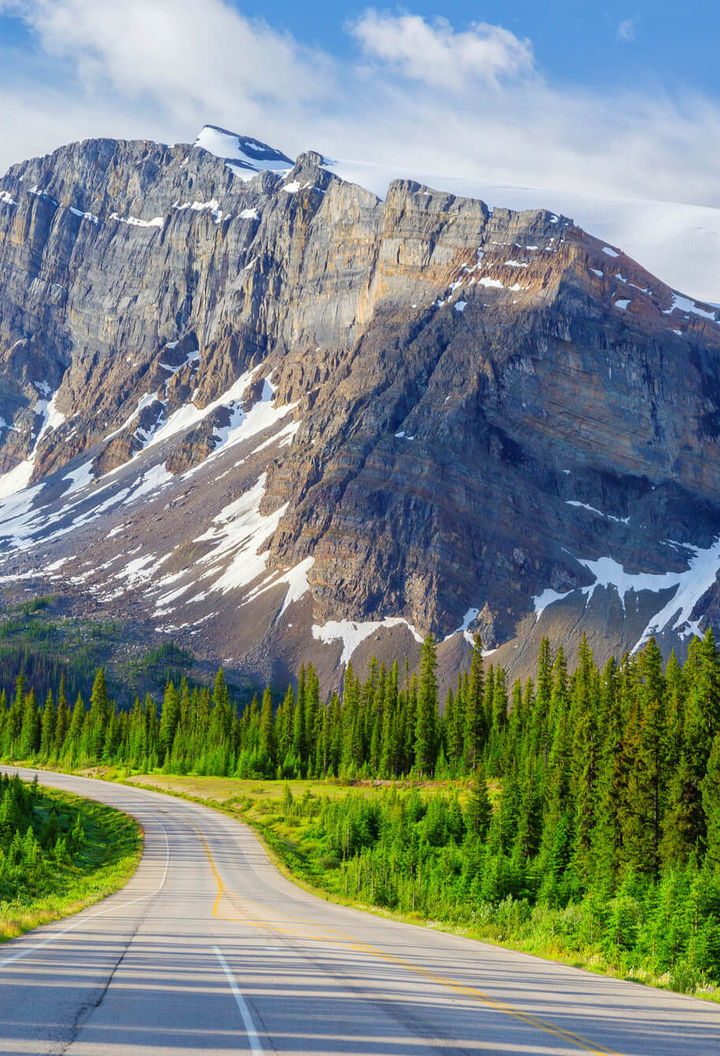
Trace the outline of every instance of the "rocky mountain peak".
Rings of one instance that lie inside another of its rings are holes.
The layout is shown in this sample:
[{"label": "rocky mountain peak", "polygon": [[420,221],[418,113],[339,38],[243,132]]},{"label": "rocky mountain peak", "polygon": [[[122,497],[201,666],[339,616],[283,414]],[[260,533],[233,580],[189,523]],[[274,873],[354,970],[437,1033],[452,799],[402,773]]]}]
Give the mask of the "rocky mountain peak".
[{"label": "rocky mountain peak", "polygon": [[370,649],[411,650],[432,629],[452,666],[475,629],[512,664],[550,626],[570,648],[584,627],[615,652],[637,645],[653,626],[676,645],[715,612],[720,362],[718,311],[672,290],[625,255],[554,212],[495,208],[408,180],[393,181],[384,200],[334,174],[322,154],[309,150],[294,161],[264,143],[207,125],[192,146],[93,139],[14,166],[0,182],[0,259],[6,279],[0,295],[0,486],[4,575],[52,575],[54,586],[86,602],[140,612],[155,635],[172,634],[258,673],[317,654],[329,670]]}]

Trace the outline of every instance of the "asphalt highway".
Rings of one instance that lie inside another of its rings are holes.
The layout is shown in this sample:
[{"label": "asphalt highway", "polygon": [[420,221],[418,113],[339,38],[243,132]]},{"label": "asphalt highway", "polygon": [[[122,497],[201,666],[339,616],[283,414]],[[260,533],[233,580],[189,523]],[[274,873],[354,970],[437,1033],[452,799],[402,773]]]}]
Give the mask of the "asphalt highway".
[{"label": "asphalt highway", "polygon": [[235,1054],[394,1056],[479,1053],[512,1056],[589,1053],[629,1056],[716,1056],[720,1053],[720,1006],[679,995],[606,978],[518,953],[328,903],[301,890],[278,873],[252,832],[236,821],[200,805],[135,788],[46,772],[39,775],[41,782],[116,806],[135,816],[145,829],[145,851],[138,871],[122,891],[87,910],[0,946],[0,1054],[87,1056],[229,1056]]}]

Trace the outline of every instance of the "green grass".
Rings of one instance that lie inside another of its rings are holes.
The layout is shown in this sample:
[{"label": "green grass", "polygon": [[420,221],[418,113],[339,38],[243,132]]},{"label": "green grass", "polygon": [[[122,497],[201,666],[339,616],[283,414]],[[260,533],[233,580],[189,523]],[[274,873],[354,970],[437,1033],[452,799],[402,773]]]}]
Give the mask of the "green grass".
[{"label": "green grass", "polygon": [[43,788],[38,793],[36,811],[41,820],[55,807],[61,819],[80,812],[85,833],[84,841],[70,861],[58,864],[35,884],[26,884],[11,897],[0,902],[0,941],[5,941],[40,925],[48,923],[80,910],[115,892],[129,880],[137,867],[142,853],[142,835],[140,827],[134,819],[116,809],[59,791]]}]

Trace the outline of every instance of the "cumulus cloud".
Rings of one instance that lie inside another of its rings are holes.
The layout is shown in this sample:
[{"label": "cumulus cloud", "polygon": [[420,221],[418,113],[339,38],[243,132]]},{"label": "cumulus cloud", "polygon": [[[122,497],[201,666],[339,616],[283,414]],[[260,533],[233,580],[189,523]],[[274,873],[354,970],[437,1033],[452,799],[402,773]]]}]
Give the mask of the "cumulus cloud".
[{"label": "cumulus cloud", "polygon": [[23,18],[35,40],[33,77],[23,77],[20,66],[0,62],[0,97],[5,133],[0,143],[0,169],[32,153],[50,150],[69,140],[94,135],[149,137],[170,141],[191,141],[202,124],[210,121],[265,140],[292,154],[311,147],[337,157],[360,159],[491,182],[720,205],[720,107],[707,99],[592,92],[548,82],[534,64],[531,44],[499,26],[480,24],[455,29],[448,21],[367,11],[348,28],[359,49],[355,64],[305,46],[261,20],[248,18],[224,0],[41,0],[0,0],[0,10]]},{"label": "cumulus cloud", "polygon": [[367,58],[387,67],[405,78],[443,89],[462,90],[479,82],[496,86],[501,79],[531,72],[533,67],[533,50],[530,42],[519,38],[503,27],[475,22],[465,31],[456,32],[446,18],[438,18],[430,23],[420,16],[409,14],[396,15],[369,10],[349,28],[360,43]]}]

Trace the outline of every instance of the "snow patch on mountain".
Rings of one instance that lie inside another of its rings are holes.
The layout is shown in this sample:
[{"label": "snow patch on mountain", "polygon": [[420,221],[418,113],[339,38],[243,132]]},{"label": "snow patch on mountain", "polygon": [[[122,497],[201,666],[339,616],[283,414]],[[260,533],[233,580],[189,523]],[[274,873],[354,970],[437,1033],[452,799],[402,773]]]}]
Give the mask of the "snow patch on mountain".
[{"label": "snow patch on mountain", "polygon": [[133,216],[125,217],[120,217],[116,212],[112,212],[109,218],[119,223],[134,227],[154,229],[164,227],[165,222],[165,218],[160,216],[155,217],[150,220],[139,219]]},{"label": "snow patch on mountain", "polygon": [[692,300],[673,291],[673,305],[662,313],[666,315],[671,315],[676,309],[685,314],[694,314],[717,323],[717,312],[714,310],[706,310],[701,308]]},{"label": "snow patch on mountain", "polygon": [[69,482],[70,486],[65,493],[65,497],[81,490],[93,482],[94,478],[92,468],[92,461],[88,461],[75,468],[66,476],[62,478],[64,482]]},{"label": "snow patch on mountain", "polygon": [[[607,514],[600,510],[586,503],[576,500],[566,500],[566,505],[584,509],[607,519],[620,523],[626,524],[630,522],[630,517],[621,518],[611,514]],[[566,473],[570,471],[565,470]]]},{"label": "snow patch on mountain", "polygon": [[267,564],[268,552],[259,550],[273,535],[286,509],[286,504],[268,516],[260,514],[260,505],[265,492],[266,474],[262,473],[254,486],[218,514],[207,531],[196,538],[195,542],[211,541],[214,545],[210,551],[197,562],[199,567],[209,569],[198,578],[202,581],[214,580],[207,590],[224,593],[247,586],[262,574]]},{"label": "snow patch on mountain", "polygon": [[[34,469],[38,445],[46,433],[59,427],[65,420],[65,415],[57,409],[56,402],[57,392],[51,392],[50,385],[46,382],[34,383],[40,395],[33,407],[34,414],[42,416],[41,424],[28,457],[22,461],[10,471],[0,475],[0,498],[4,498],[22,491],[27,488],[30,482]],[[0,519],[3,514],[0,508]]]},{"label": "snow patch on mountain", "polygon": [[633,652],[638,650],[653,635],[668,629],[679,632],[681,637],[699,633],[698,622],[691,619],[694,608],[707,591],[715,584],[720,567],[720,536],[709,548],[701,548],[686,544],[670,543],[688,554],[686,570],[661,573],[629,573],[624,566],[611,557],[602,557],[598,559],[578,559],[579,564],[586,568],[594,578],[594,583],[565,592],[560,592],[548,588],[532,599],[537,620],[547,607],[576,593],[585,595],[587,604],[598,588],[615,589],[625,611],[627,594],[645,592],[657,593],[675,588],[672,596],[650,620],[634,647]]},{"label": "snow patch on mountain", "polygon": [[[287,507],[283,506],[269,515],[260,514],[260,506],[265,492],[266,474],[262,473],[253,486],[217,514],[206,531],[194,539],[194,543],[208,542],[213,545],[196,563],[194,569],[167,575],[156,584],[159,590],[172,586],[172,590],[160,594],[155,603],[155,612],[158,617],[172,611],[174,602],[202,583],[207,582],[207,586],[197,595],[184,599],[184,604],[202,601],[214,592],[226,593],[249,586],[264,573],[269,553],[262,549],[274,533]],[[303,585],[297,574],[288,582],[291,590],[295,595]],[[176,588],[175,583],[184,576],[186,571],[191,571],[192,579]]]},{"label": "snow patch on mountain", "polygon": [[417,642],[422,644],[423,639],[415,627],[403,618],[388,617],[380,621],[370,621],[358,622],[346,620],[331,620],[322,625],[312,625],[312,632],[313,638],[327,645],[339,640],[344,645],[340,659],[340,666],[347,666],[354,652],[363,641],[382,628],[387,629],[402,625],[407,627]]}]

